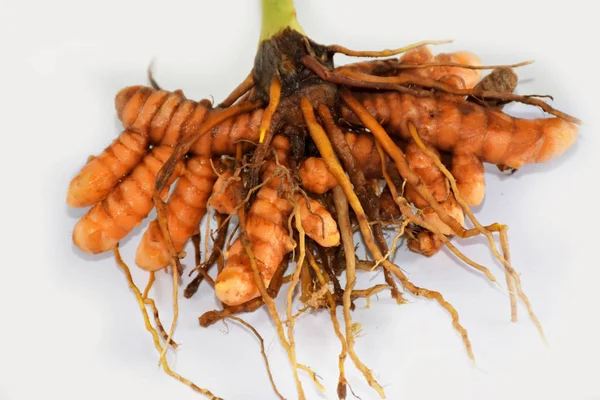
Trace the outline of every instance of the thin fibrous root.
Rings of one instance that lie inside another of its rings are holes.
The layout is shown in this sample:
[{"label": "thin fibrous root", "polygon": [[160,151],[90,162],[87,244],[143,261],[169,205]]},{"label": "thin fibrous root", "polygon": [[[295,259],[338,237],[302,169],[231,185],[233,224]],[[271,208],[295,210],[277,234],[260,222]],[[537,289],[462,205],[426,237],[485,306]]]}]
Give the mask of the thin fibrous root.
[{"label": "thin fibrous root", "polygon": [[190,298],[195,294],[203,280],[208,277],[207,281],[210,286],[214,288],[214,281],[208,274],[209,271],[222,255],[229,228],[229,221],[226,223],[222,223],[225,218],[222,214],[216,213],[217,221],[217,237],[213,242],[213,249],[207,262],[203,265],[200,264],[199,247],[195,243],[196,253],[196,268],[190,272],[190,274],[196,270],[200,271],[198,274],[188,285],[184,291],[184,297]]},{"label": "thin fibrous root", "polygon": [[419,176],[409,166],[405,155],[402,150],[398,147],[379,123],[357,99],[347,90],[342,90],[342,100],[354,113],[367,129],[369,129],[385,151],[395,163],[399,173],[417,192],[431,207],[444,223],[460,236],[466,232],[462,225],[445,210]]},{"label": "thin fibrous root", "polygon": [[[336,301],[328,289],[326,296],[331,319],[335,333],[339,340],[341,345],[341,349],[338,362],[339,376],[337,388],[338,399],[346,399],[346,389],[347,381],[345,375],[345,370],[344,366],[347,355],[347,344],[343,334],[341,331],[336,311],[337,307]],[[328,286],[324,276],[316,262],[312,253],[308,252],[307,254],[309,263],[315,273],[319,282],[324,287]]]},{"label": "thin fibrous root", "polygon": [[[354,242],[346,198],[340,187],[336,186],[333,190],[334,202],[338,218],[338,224],[343,244],[346,263],[346,285],[343,298],[343,311],[346,329],[346,338],[348,353],[356,366],[363,374],[369,385],[375,389],[381,398],[386,398],[382,387],[375,379],[371,370],[362,363],[356,354],[354,348],[354,337],[352,333],[352,318],[350,313],[351,295],[356,280],[355,255]],[[324,160],[335,160],[331,165],[328,161],[329,170],[339,182],[348,185],[355,200],[361,208],[358,198],[352,189],[351,184],[339,162],[323,128],[317,122],[312,105],[308,99],[304,97],[301,100],[301,109],[310,134]],[[370,240],[374,247],[378,250],[373,241],[370,226],[368,230],[369,238],[365,237],[365,241]],[[363,210],[362,216],[358,216],[359,220],[363,218],[368,224]],[[344,175],[341,179],[337,175]]]},{"label": "thin fibrous root", "polygon": [[[178,317],[178,281],[179,275],[183,272],[178,253],[176,250],[168,228],[167,209],[166,203],[161,199],[160,194],[170,179],[178,163],[189,151],[194,143],[201,137],[206,134],[217,125],[237,115],[259,107],[261,103],[255,102],[250,102],[237,106],[233,106],[209,118],[201,124],[197,131],[178,143],[170,157],[157,174],[153,196],[153,200],[157,211],[157,220],[171,257],[171,263],[173,271],[173,309],[174,313],[168,337],[168,343],[174,332]],[[163,350],[161,354],[161,360],[164,360],[168,349],[168,344]]]},{"label": "thin fibrous root", "polygon": [[[346,328],[346,339],[348,348],[348,352],[356,367],[362,372],[370,386],[374,388],[381,398],[385,398],[385,394],[381,385],[376,381],[371,370],[366,367],[358,357],[354,349],[354,344],[355,338],[353,332],[353,322],[350,313],[351,295],[353,291],[356,280],[356,268],[355,264],[356,260],[355,253],[354,242],[348,209],[348,203],[343,190],[338,186],[333,189],[333,194],[334,202],[338,218],[338,223],[343,243],[346,265],[346,285],[343,298],[343,311]],[[332,152],[331,156],[336,157]],[[322,155],[324,153],[319,149]]]},{"label": "thin fibrous root", "polygon": [[269,378],[271,384],[273,389],[276,394],[280,399],[285,400],[285,399],[278,390],[273,377],[268,358],[265,349],[264,341],[262,337],[254,327],[249,323],[241,318],[235,316],[229,315],[220,315],[219,320],[231,319],[232,320],[239,323],[251,331],[258,340],[260,345],[262,358],[263,358]]},{"label": "thin fibrous root", "polygon": [[526,66],[534,63],[533,59],[528,61],[506,65],[473,65],[451,62],[437,62],[417,64],[404,64],[399,62],[393,67],[396,69],[416,69],[434,67],[457,67],[466,69],[479,70],[483,70],[503,68],[516,68]]},{"label": "thin fibrous root", "polygon": [[[492,230],[500,232],[502,245],[505,253],[509,255],[507,235],[506,231],[502,237],[502,232],[508,230],[507,226],[500,224],[493,224],[485,228],[475,217],[468,205],[460,195],[455,179],[443,164],[440,159],[427,148],[419,136],[414,124],[409,123],[408,127],[413,139],[425,154],[432,158],[436,165],[447,178],[455,195],[455,198],[475,227],[474,231],[483,234],[488,240],[490,248],[493,254],[503,265],[508,273],[513,277],[516,290],[518,295],[526,306],[530,318],[536,326],[543,341],[547,344],[547,340],[543,329],[540,322],[534,312],[531,304],[528,298],[523,291],[522,288],[519,274],[515,270],[507,259],[501,255],[497,249]],[[514,302],[511,298],[511,310]],[[512,314],[513,318],[516,318],[516,314]]]},{"label": "thin fibrous root", "polygon": [[155,281],[155,272],[151,271],[149,274],[149,278],[146,286],[143,293],[142,297],[145,304],[151,307],[156,326],[162,338],[171,345],[174,349],[178,349],[178,344],[173,340],[168,341],[168,335],[165,330],[160,320],[159,312],[153,299],[149,297],[149,293]]},{"label": "thin fibrous root", "polygon": [[[474,356],[467,332],[460,324],[458,314],[453,306],[445,300],[440,293],[417,287],[409,280],[399,267],[384,258],[378,247],[374,243],[370,226],[359,200],[355,193],[349,180],[336,157],[323,129],[316,120],[310,102],[302,102],[302,109],[311,136],[321,155],[326,162],[330,172],[337,180],[340,185],[336,187],[334,193],[342,191],[356,215],[364,241],[375,260],[381,260],[382,265],[393,273],[400,281],[406,289],[414,295],[436,300],[440,305],[450,313],[453,326],[460,334],[469,356],[474,362]],[[355,260],[353,246],[346,250],[353,255],[347,254],[346,261],[350,260],[351,266],[347,265],[347,271],[355,268]],[[345,232],[340,225],[340,231]]]},{"label": "thin fibrous root", "polygon": [[151,298],[144,298],[144,303],[149,306],[152,310],[155,323],[160,334],[164,341],[169,343],[169,344],[174,350],[178,349],[178,344],[172,339],[170,339],[162,324],[160,320],[159,312],[154,300]]},{"label": "thin fibrous root", "polygon": [[[515,283],[513,278],[508,269],[505,269],[506,276],[506,280],[510,298],[511,312],[511,322],[517,322],[518,317],[517,308],[517,302],[515,290]],[[500,231],[500,238],[501,244],[503,251],[504,257],[510,264],[510,251],[508,243],[508,239],[507,228]]]},{"label": "thin fibrous root", "polygon": [[151,87],[157,91],[158,91],[162,90],[160,86],[155,79],[153,75],[153,74],[155,59],[152,59],[147,69],[147,77]]},{"label": "thin fibrous root", "polygon": [[298,376],[297,364],[296,361],[295,350],[290,344],[286,338],[282,322],[277,311],[275,303],[267,291],[262,277],[257,265],[252,248],[251,243],[247,235],[245,226],[246,225],[244,208],[241,208],[238,213],[241,233],[240,236],[241,243],[249,259],[252,270],[255,283],[268,310],[270,315],[274,322],[282,345],[286,351],[292,365],[294,377],[298,394],[300,399],[305,399],[305,394]]},{"label": "thin fibrous root", "polygon": [[530,96],[524,96],[511,93],[503,92],[486,91],[478,89],[460,89],[433,79],[414,75],[405,75],[393,77],[383,77],[372,75],[350,70],[342,70],[340,74],[357,82],[361,82],[367,84],[373,84],[378,88],[396,90],[396,86],[404,87],[414,85],[424,88],[440,90],[452,94],[460,96],[470,96],[476,99],[491,99],[512,102],[518,102],[529,105],[539,107],[547,113],[555,116],[569,122],[581,125],[582,121],[572,116],[554,108],[547,103],[537,98]]},{"label": "thin fibrous root", "polygon": [[480,101],[488,99],[498,100],[504,102],[516,102],[539,107],[547,113],[579,125],[584,124],[581,120],[554,108],[545,102],[533,97],[517,95],[512,93],[485,91],[474,89],[459,89],[432,79],[414,76],[383,77],[361,73],[348,68],[342,70],[331,71],[316,59],[309,56],[304,56],[302,61],[305,66],[326,81],[349,87],[390,90],[408,94],[419,97],[433,97],[434,95],[431,91],[417,88],[432,88],[460,96],[469,96]]},{"label": "thin fibrous root", "polygon": [[351,297],[353,299],[364,298],[368,298],[384,290],[389,289],[389,285],[379,284],[371,287],[367,289],[357,290],[353,290]]},{"label": "thin fibrous root", "polygon": [[[299,233],[299,257],[296,263],[296,267],[292,274],[292,278],[286,297],[287,334],[290,349],[292,350],[289,354],[293,369],[297,372],[298,365],[295,352],[295,341],[293,331],[295,324],[295,318],[292,313],[293,295],[295,289],[300,279],[300,273],[301,269],[304,265],[305,260],[305,235],[303,230],[301,230],[301,217],[300,217],[298,205],[294,202],[294,207],[293,214],[295,219],[296,227]],[[301,386],[298,386],[299,395],[302,399],[304,396]]]},{"label": "thin fibrous root", "polygon": [[[398,196],[394,183],[391,180],[387,171],[384,175],[388,186],[393,194],[393,198],[400,208],[402,215],[408,220],[405,222],[410,222],[432,232],[451,252],[468,265],[483,273],[489,280],[499,286],[499,283],[489,269],[473,261],[457,249],[446,236],[438,228],[422,219],[417,217],[412,211],[408,203],[404,197]],[[376,146],[380,155],[382,160],[386,160],[383,156],[383,150],[381,144],[376,139]]]},{"label": "thin fibrous root", "polygon": [[298,369],[302,370],[308,373],[315,385],[322,393],[326,393],[326,390],[324,386],[320,383],[319,379],[321,379],[314,371],[307,366],[302,364],[298,364]]},{"label": "thin fibrous root", "polygon": [[173,301],[173,316],[166,342],[167,342],[161,353],[160,362],[166,362],[166,354],[169,348],[168,344],[173,336],[179,313],[178,301],[179,283],[179,276],[183,271],[179,260],[179,256],[176,251],[171,237],[169,232],[167,218],[166,203],[161,200],[158,192],[155,192],[154,196],[158,215],[157,219],[163,235],[167,240],[168,245],[171,256],[171,261],[173,281],[173,291],[172,295]]},{"label": "thin fibrous root", "polygon": [[[352,154],[352,153],[341,129],[335,122],[331,113],[325,105],[321,104],[318,108],[318,113],[336,153],[339,157],[344,167],[348,174],[361,203],[365,209],[367,216],[372,221],[379,221],[379,201],[372,186],[368,185],[366,178],[357,161]],[[387,270],[383,268],[385,281],[390,287],[392,297],[400,304],[406,303],[401,293],[398,289],[391,273]],[[381,224],[374,224],[373,229],[375,240],[380,249],[384,253],[389,253],[387,244],[383,234]]]},{"label": "thin fibrous root", "polygon": [[328,50],[333,53],[337,53],[342,54],[349,56],[356,57],[370,57],[374,58],[385,57],[389,57],[397,55],[408,51],[416,48],[428,45],[436,45],[452,43],[452,40],[439,40],[437,41],[423,41],[408,45],[397,49],[389,50],[389,49],[377,51],[360,51],[352,50],[342,46],[338,45],[329,45]]},{"label": "thin fibrous root", "polygon": [[[135,284],[133,280],[132,276],[128,267],[122,259],[117,244],[113,251],[118,264],[124,272],[130,288],[133,291],[143,316],[146,329],[151,334],[156,349],[160,354],[162,351],[162,346],[160,342],[159,335],[155,328],[151,325],[142,294]],[[203,389],[192,382],[171,370],[166,359],[161,358],[160,363],[165,373],[191,388],[195,391],[204,395],[211,400],[222,400],[221,398],[217,397],[207,389]]]}]

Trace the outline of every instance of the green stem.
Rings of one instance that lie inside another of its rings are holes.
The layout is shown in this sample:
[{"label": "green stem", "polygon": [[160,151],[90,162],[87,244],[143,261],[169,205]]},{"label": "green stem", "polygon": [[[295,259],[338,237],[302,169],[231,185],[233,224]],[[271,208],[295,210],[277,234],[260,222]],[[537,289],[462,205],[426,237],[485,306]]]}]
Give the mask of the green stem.
[{"label": "green stem", "polygon": [[290,28],[304,35],[304,32],[297,20],[296,16],[296,12],[293,0],[262,0],[262,26],[260,38],[260,42],[267,40],[287,28]]}]

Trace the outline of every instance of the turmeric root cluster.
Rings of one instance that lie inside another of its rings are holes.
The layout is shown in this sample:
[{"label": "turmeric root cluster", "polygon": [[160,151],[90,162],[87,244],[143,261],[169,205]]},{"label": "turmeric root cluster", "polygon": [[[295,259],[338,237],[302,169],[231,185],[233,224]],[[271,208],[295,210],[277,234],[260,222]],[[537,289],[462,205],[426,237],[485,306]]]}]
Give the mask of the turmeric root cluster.
[{"label": "turmeric root cluster", "polygon": [[[219,219],[212,254],[204,264],[197,255],[191,296],[203,279],[209,281],[225,308],[200,320],[205,326],[223,317],[267,305],[280,290],[288,263],[295,261],[296,269],[286,280],[301,287],[301,296],[311,308],[353,307],[353,299],[388,288],[399,303],[405,301],[396,281],[409,293],[433,299],[448,310],[472,357],[470,342],[455,310],[439,293],[415,286],[390,259],[399,237],[404,236],[410,249],[430,257],[445,245],[461,259],[495,281],[491,271],[467,258],[452,245],[451,237],[466,238],[480,234],[490,238],[491,249],[505,267],[509,285],[517,285],[516,293],[524,301],[534,322],[538,323],[508,257],[504,226],[495,224],[485,227],[475,220],[468,206],[481,205],[485,195],[484,162],[515,170],[528,164],[546,162],[558,157],[576,141],[578,121],[536,98],[514,95],[517,79],[513,69],[501,66],[481,80],[484,67],[477,56],[467,51],[434,56],[427,45],[412,46],[398,58],[362,62],[335,68],[329,59],[335,52],[364,56],[337,46],[322,46],[309,41],[301,46],[314,46],[298,57],[293,69],[286,64],[269,78],[257,70],[227,99],[216,107],[206,100],[198,102],[187,99],[181,91],[168,92],[157,87],[130,86],[117,93],[114,106],[125,130],[99,155],[90,159],[68,186],[67,203],[73,207],[91,207],[73,228],[73,243],[83,251],[95,254],[110,251],[157,206],[158,218],[150,222],[138,246],[135,261],[139,267],[152,272],[171,266],[181,274],[180,259],[190,238],[203,236],[199,226],[210,208]],[[354,281],[343,289],[337,277],[344,272],[352,279],[356,269],[384,269],[386,285],[361,292],[353,290]],[[512,117],[502,112],[502,106],[514,100],[540,107],[554,117],[529,120]],[[355,259],[352,231],[361,231],[372,260]],[[377,391],[382,390],[353,352],[351,345],[338,326],[339,337],[357,366]],[[304,75],[298,90],[291,92],[289,80],[300,69]],[[399,235],[390,246],[383,232],[394,228]],[[503,255],[495,248],[492,233],[500,231]],[[213,283],[207,272],[217,262],[219,271]],[[234,234],[227,239],[230,224],[235,225]],[[293,340],[288,339],[288,353],[293,352]]]}]

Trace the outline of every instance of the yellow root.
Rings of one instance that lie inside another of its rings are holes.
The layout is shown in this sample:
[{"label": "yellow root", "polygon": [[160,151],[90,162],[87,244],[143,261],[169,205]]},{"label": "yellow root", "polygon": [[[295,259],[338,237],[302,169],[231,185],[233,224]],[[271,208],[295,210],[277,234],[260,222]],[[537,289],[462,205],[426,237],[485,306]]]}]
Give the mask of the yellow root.
[{"label": "yellow root", "polygon": [[[517,322],[518,317],[517,310],[517,301],[515,291],[515,283],[513,278],[507,268],[505,271],[506,276],[506,280],[510,298],[511,310],[511,322]],[[507,229],[500,230],[500,239],[505,259],[510,263],[510,252],[508,244],[508,240]]]},{"label": "yellow root", "polygon": [[[160,354],[162,351],[162,345],[160,342],[159,335],[155,328],[151,324],[147,311],[145,307],[143,295],[134,283],[132,276],[128,267],[122,259],[117,245],[113,250],[117,262],[124,272],[130,288],[133,291],[143,316],[146,329],[151,335],[156,349]],[[165,373],[191,388],[195,391],[204,395],[211,400],[222,400],[221,398],[217,397],[207,389],[203,389],[170,369],[166,358],[160,358],[159,364],[161,365]]]},{"label": "yellow root", "polygon": [[351,296],[356,280],[356,268],[355,264],[356,260],[355,253],[354,244],[348,210],[348,203],[341,188],[338,186],[333,189],[334,202],[338,216],[338,222],[344,248],[346,261],[346,285],[343,297],[343,311],[346,327],[346,340],[350,356],[357,368],[362,372],[370,386],[375,389],[381,398],[385,398],[385,394],[382,387],[374,378],[371,370],[366,367],[359,359],[354,350],[353,322],[350,314]]},{"label": "yellow root", "polygon": [[[286,311],[288,325],[287,328],[289,346],[292,351],[290,353],[290,359],[294,371],[297,374],[298,365],[294,349],[295,349],[295,341],[293,331],[295,324],[295,319],[292,313],[293,297],[294,291],[300,280],[300,273],[305,261],[305,235],[301,225],[301,220],[298,205],[294,203],[294,209],[293,213],[295,218],[295,223],[299,233],[299,257],[296,264],[296,267],[292,274],[292,279],[287,293],[286,300],[287,304]],[[304,394],[298,379],[297,383],[300,397],[303,398]]]},{"label": "yellow root", "polygon": [[[382,399],[386,397],[382,387],[374,378],[371,370],[362,363],[354,351],[354,338],[352,334],[352,318],[350,314],[351,295],[356,279],[355,254],[352,233],[352,228],[348,213],[347,202],[343,194],[349,189],[357,203],[362,208],[349,180],[336,157],[330,142],[325,132],[316,120],[313,107],[309,100],[303,96],[301,100],[301,108],[311,136],[323,158],[327,163],[330,171],[344,189],[342,193],[340,186],[333,188],[334,200],[338,217],[338,224],[345,252],[346,262],[346,285],[343,300],[343,306],[346,329],[346,340],[348,348],[348,353],[356,366],[363,374],[370,386],[375,389]],[[373,241],[371,230],[363,210],[362,215],[357,212],[357,216],[362,225],[366,225],[367,233],[363,232],[366,243],[369,239],[379,254],[377,260],[383,257],[378,248]]]},{"label": "yellow root", "polygon": [[[341,166],[323,129],[316,121],[312,107],[308,100],[302,99],[302,110],[309,129],[309,132],[321,155],[327,163],[330,172],[337,180],[339,184],[337,192],[342,189],[349,203],[355,212],[364,241],[375,260],[383,260],[382,265],[391,271],[412,294],[436,300],[439,304],[449,312],[452,318],[452,323],[456,330],[460,333],[470,358],[474,361],[474,356],[468,334],[459,322],[458,314],[452,305],[446,301],[440,293],[417,287],[409,281],[399,267],[384,259],[383,255],[374,242],[371,229],[361,204],[349,180]],[[355,256],[347,257],[347,265],[350,258],[351,268],[354,268]],[[383,130],[384,135],[389,138]]]},{"label": "yellow root", "polygon": [[259,143],[263,143],[265,138],[266,133],[270,130],[272,118],[276,111],[278,107],[280,99],[281,92],[281,88],[279,79],[276,74],[271,84],[270,91],[269,104],[264,113],[261,122],[259,130]]},{"label": "yellow root", "polygon": [[[455,198],[475,227],[476,231],[484,235],[488,240],[493,255],[504,265],[506,272],[512,276],[516,289],[518,295],[526,306],[529,315],[538,330],[543,341],[547,344],[547,340],[540,322],[534,312],[531,304],[528,298],[523,291],[521,284],[520,277],[511,265],[509,261],[498,252],[494,238],[491,230],[499,231],[501,235],[501,241],[503,241],[503,247],[505,254],[509,254],[508,247],[507,234],[504,232],[504,240],[502,240],[502,232],[508,228],[504,225],[498,224],[493,224],[488,227],[482,226],[471,211],[468,205],[460,195],[455,179],[437,156],[428,149],[422,141],[413,123],[409,123],[408,126],[411,135],[422,151],[432,159],[448,180],[455,195]],[[511,309],[517,306],[513,306],[514,301],[511,297]],[[516,319],[516,311],[512,315]]]},{"label": "yellow root", "polygon": [[[346,386],[347,382],[345,376],[345,370],[344,365],[347,354],[347,346],[346,341],[341,331],[339,321],[338,321],[336,312],[337,306],[335,301],[329,290],[327,290],[326,295],[329,307],[330,315],[335,333],[339,339],[341,344],[341,351],[339,357],[339,376],[337,390],[338,397],[341,399],[346,399]],[[327,281],[316,262],[312,253],[308,252],[308,260],[320,283],[323,287],[327,287]]]},{"label": "yellow root", "polygon": [[389,57],[397,55],[422,46],[429,45],[437,45],[451,43],[453,40],[441,40],[437,41],[423,41],[419,42],[396,49],[391,50],[371,51],[359,51],[351,50],[342,46],[338,45],[333,45],[327,46],[329,50],[335,53],[343,54],[348,56],[359,57]]},{"label": "yellow root", "polygon": [[369,298],[374,295],[375,295],[380,292],[389,288],[389,285],[379,284],[370,288],[362,290],[354,290],[352,293],[351,298],[354,300],[360,298],[366,298],[369,302]]},{"label": "yellow root", "polygon": [[301,399],[305,399],[305,395],[300,381],[298,375],[295,350],[287,341],[281,320],[278,314],[275,303],[268,293],[262,277],[257,265],[250,242],[247,236],[245,226],[245,214],[242,207],[238,213],[238,215],[240,221],[241,233],[240,237],[242,246],[243,246],[249,258],[250,264],[252,269],[255,282],[263,300],[266,305],[270,315],[274,322],[281,342],[288,355],[293,368],[293,372],[299,397]]},{"label": "yellow root", "polygon": [[326,391],[325,387],[321,384],[319,380],[320,378],[316,373],[309,368],[309,367],[302,364],[297,364],[298,368],[308,373],[318,390],[322,392],[322,393],[326,393]]}]

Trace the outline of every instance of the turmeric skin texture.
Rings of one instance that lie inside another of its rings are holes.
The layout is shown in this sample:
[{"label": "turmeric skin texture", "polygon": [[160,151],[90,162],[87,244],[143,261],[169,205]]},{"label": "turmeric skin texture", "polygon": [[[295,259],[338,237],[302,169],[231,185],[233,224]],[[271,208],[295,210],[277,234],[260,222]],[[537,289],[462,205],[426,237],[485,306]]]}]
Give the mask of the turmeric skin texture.
[{"label": "turmeric skin texture", "polygon": [[[197,233],[202,219],[206,213],[207,207],[207,201],[211,192],[216,176],[209,159],[205,157],[193,156],[186,161],[185,173],[179,178],[173,192],[169,198],[167,207],[168,225],[175,248],[178,252],[182,251],[188,240]],[[143,236],[137,250],[136,257],[136,263],[145,270],[153,271],[163,268],[169,264],[170,256],[165,240],[156,221],[152,221]]]},{"label": "turmeric skin texture", "polygon": [[[389,134],[398,136],[404,140],[412,140],[406,124],[409,120],[414,123],[423,141],[440,151],[453,153],[453,172],[462,195],[469,204],[474,206],[482,202],[484,189],[482,161],[518,169],[527,164],[548,162],[564,153],[576,141],[578,130],[577,125],[558,118],[545,118],[529,120],[512,117],[494,109],[490,109],[464,101],[459,102],[433,98],[419,98],[406,94],[387,92],[357,96],[373,117],[379,121]],[[357,123],[357,119],[349,109],[342,107],[342,118]]]},{"label": "turmeric skin texture", "polygon": [[[306,227],[306,234],[324,247],[338,246],[340,238],[336,223],[328,212],[315,200],[308,198],[308,204],[303,196],[299,194],[293,195],[293,203],[290,198],[289,188],[290,184],[285,177],[280,177],[286,167],[289,148],[289,142],[280,135],[272,141],[277,155],[277,163],[273,160],[266,162],[262,179],[268,183],[257,191],[256,199],[248,212],[246,226],[257,264],[266,286],[268,286],[275,271],[285,255],[291,251],[294,247],[288,227],[288,218],[292,212],[295,204],[299,207],[302,225]],[[215,288],[216,295],[223,303],[233,306],[241,304],[261,295],[252,276],[250,261],[238,238],[230,248],[223,271],[217,277]],[[235,204],[232,210],[232,198],[227,194],[232,189],[220,187],[211,201],[215,209],[233,211],[241,204]],[[233,186],[237,181],[230,181]]]},{"label": "turmeric skin texture", "polygon": [[[152,195],[154,188],[154,181],[159,170],[172,153],[172,148],[168,146],[158,146],[153,149],[131,173],[109,193],[107,197],[94,205],[76,224],[73,231],[73,242],[84,251],[95,254],[111,250],[135,227],[140,224],[153,208]],[[172,181],[177,178],[182,169],[181,165],[173,176]],[[168,193],[168,188],[162,192],[163,199]]]},{"label": "turmeric skin texture", "polygon": [[[293,334],[296,315],[291,311],[297,284],[306,310],[328,308],[341,347],[337,396],[346,399],[348,383],[344,368],[347,355],[381,397],[386,395],[370,369],[360,361],[354,347],[352,314],[357,299],[387,289],[400,305],[408,293],[436,301],[449,313],[471,359],[475,360],[471,342],[455,308],[439,293],[413,284],[391,257],[402,236],[409,249],[430,257],[443,246],[491,282],[499,283],[490,270],[461,253],[451,242],[479,235],[485,236],[491,252],[504,268],[511,302],[511,319],[516,320],[517,294],[543,338],[543,331],[512,264],[505,225],[495,222],[479,223],[469,206],[481,204],[485,195],[484,162],[515,170],[529,164],[549,161],[563,154],[576,140],[579,120],[553,108],[540,97],[514,95],[517,79],[512,69],[529,63],[485,67],[476,55],[465,51],[434,55],[427,45],[444,42],[421,42],[395,50],[355,51],[338,45],[324,46],[307,38],[297,22],[292,0],[263,0],[265,23],[253,70],[216,108],[210,100],[194,101],[177,91],[163,91],[149,73],[150,86],[127,86],[115,95],[115,110],[124,130],[101,154],[88,160],[69,185],[66,202],[72,207],[92,207],[74,226],[73,242],[83,251],[93,254],[113,250],[137,299],[160,356],[160,364],[169,375],[211,399],[219,398],[170,370],[165,353],[177,346],[173,336],[179,313],[179,283],[185,268],[182,259],[187,241],[193,237],[196,275],[186,293],[189,298],[203,281],[213,288],[224,309],[208,312],[213,322],[266,305],[293,368],[298,398],[306,398],[297,370],[305,370],[315,382],[318,376],[301,362]],[[151,274],[142,296],[118,252],[118,243],[156,207],[157,219],[150,222],[138,246],[135,262]],[[157,270],[172,266],[174,317],[169,330],[164,330],[150,292]],[[503,104],[518,102],[539,107],[555,117],[529,120],[512,117],[502,112]],[[366,289],[354,289],[357,267],[366,271],[383,268],[385,282]],[[218,231],[205,233],[205,262],[200,255],[200,224],[211,207],[218,213]],[[285,326],[274,299],[284,283],[289,283]],[[378,58],[335,68],[334,54]],[[357,260],[353,234],[358,227],[367,248],[367,260]],[[336,318],[338,305],[344,308],[345,335]],[[393,228],[397,234],[389,246],[382,229]],[[148,317],[146,306],[152,308],[156,330]],[[218,265],[216,279],[208,273],[213,264]],[[345,289],[337,277],[345,273]],[[228,234],[232,218],[238,225]],[[485,68],[494,71],[481,80]],[[295,267],[285,275],[289,262]]]}]

